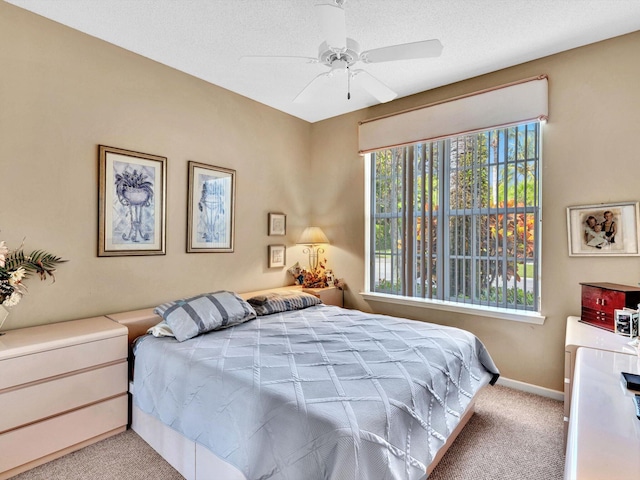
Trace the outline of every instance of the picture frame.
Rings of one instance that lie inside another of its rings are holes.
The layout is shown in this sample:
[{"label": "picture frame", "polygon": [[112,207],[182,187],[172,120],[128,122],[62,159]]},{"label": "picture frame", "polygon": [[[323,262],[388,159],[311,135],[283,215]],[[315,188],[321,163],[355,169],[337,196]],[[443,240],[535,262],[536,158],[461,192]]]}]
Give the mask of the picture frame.
[{"label": "picture frame", "polygon": [[98,257],[153,255],[165,255],[166,223],[166,157],[142,153],[99,144],[99,211],[98,234]]},{"label": "picture frame", "polygon": [[268,236],[282,236],[286,235],[286,215],[281,213],[268,213]]},{"label": "picture frame", "polygon": [[280,268],[285,266],[286,262],[286,245],[268,245],[268,264],[269,268]]},{"label": "picture frame", "polygon": [[192,161],[188,161],[188,174],[187,253],[229,253],[234,251],[235,215],[235,170]]},{"label": "picture frame", "polygon": [[638,224],[640,202],[623,202],[567,207],[568,236],[569,256],[636,256],[640,255],[639,247],[640,243]]},{"label": "picture frame", "polygon": [[328,270],[325,270],[326,281],[328,286],[332,286],[334,285],[335,277],[333,271],[330,269],[326,269]]},{"label": "picture frame", "polygon": [[615,333],[633,338],[638,336],[639,311],[633,309],[625,308],[623,309],[615,309],[614,311]]}]

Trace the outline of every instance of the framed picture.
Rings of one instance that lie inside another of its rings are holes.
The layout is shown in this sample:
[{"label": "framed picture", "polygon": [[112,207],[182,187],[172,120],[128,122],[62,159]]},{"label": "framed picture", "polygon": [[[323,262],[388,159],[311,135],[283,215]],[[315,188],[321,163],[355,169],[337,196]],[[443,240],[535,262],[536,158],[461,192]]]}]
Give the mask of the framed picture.
[{"label": "framed picture", "polygon": [[616,333],[634,338],[638,335],[638,326],[639,312],[636,310],[624,308],[626,309],[614,309],[615,331]]},{"label": "framed picture", "polygon": [[286,263],[286,249],[285,245],[268,245],[268,264],[269,268],[284,267]]},{"label": "framed picture", "polygon": [[279,213],[269,213],[268,224],[269,224],[268,233],[269,236],[282,236],[286,235],[286,215]]},{"label": "framed picture", "polygon": [[155,255],[165,255],[166,197],[166,158],[127,150],[99,145],[99,213],[98,256]]},{"label": "framed picture", "polygon": [[618,203],[568,207],[567,211],[569,256],[635,256],[640,255],[638,234],[639,202]]},{"label": "framed picture", "polygon": [[188,229],[187,253],[203,252],[234,252],[234,236],[235,170],[228,169],[190,161],[188,165]]}]

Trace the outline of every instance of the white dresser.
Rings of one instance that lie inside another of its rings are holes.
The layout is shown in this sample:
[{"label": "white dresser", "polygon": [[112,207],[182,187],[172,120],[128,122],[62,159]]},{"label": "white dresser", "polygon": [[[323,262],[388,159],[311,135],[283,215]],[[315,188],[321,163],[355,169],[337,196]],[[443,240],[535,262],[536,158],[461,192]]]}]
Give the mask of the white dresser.
[{"label": "white dresser", "polygon": [[632,392],[623,387],[620,371],[640,373],[640,356],[582,347],[577,350],[569,428],[566,455],[565,480],[637,480],[640,476],[640,421],[636,416]]},{"label": "white dresser", "polygon": [[125,430],[128,418],[127,377],[127,359],[128,349],[127,328],[105,317],[91,318],[8,331],[0,337],[0,479],[5,479],[38,465]]}]

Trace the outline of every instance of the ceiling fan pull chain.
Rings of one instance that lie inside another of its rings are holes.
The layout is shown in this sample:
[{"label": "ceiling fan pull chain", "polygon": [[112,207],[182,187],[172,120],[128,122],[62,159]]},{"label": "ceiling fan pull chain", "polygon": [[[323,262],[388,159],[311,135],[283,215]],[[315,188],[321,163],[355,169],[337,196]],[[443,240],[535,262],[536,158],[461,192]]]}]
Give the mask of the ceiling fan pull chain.
[{"label": "ceiling fan pull chain", "polygon": [[350,90],[351,82],[351,73],[348,66],[347,67],[347,71],[348,85],[347,100],[350,100],[351,96]]}]

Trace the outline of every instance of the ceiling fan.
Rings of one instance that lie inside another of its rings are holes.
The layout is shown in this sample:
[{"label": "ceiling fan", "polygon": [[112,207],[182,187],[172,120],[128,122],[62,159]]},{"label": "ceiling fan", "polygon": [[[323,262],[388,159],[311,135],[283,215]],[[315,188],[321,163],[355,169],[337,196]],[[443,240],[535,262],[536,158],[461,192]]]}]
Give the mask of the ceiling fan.
[{"label": "ceiling fan", "polygon": [[351,83],[352,79],[380,102],[385,103],[395,98],[398,94],[363,69],[352,68],[358,61],[365,64],[436,57],[441,54],[443,47],[439,40],[434,39],[395,45],[362,51],[358,43],[351,38],[347,37],[344,4],[346,0],[332,0],[332,3],[314,5],[318,12],[321,29],[325,40],[320,44],[317,58],[300,56],[281,56],[251,55],[242,57],[241,60],[246,62],[273,63],[320,63],[331,69],[318,75],[307,84],[294,99],[294,103],[304,103],[315,97],[332,77],[345,76],[347,80],[347,99],[351,99]]}]

